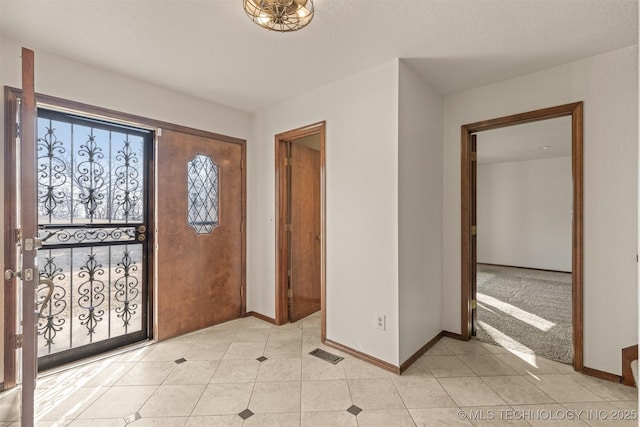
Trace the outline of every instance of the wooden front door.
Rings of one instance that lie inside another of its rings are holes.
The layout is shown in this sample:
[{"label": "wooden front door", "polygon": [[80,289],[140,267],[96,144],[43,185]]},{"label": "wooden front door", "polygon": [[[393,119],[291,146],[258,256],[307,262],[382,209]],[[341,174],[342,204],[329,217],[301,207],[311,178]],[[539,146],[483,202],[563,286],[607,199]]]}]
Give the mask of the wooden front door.
[{"label": "wooden front door", "polygon": [[163,129],[157,147],[158,158],[157,167],[158,180],[157,193],[158,232],[157,339],[162,340],[240,317],[244,314],[244,175],[243,166],[244,146],[241,140],[225,140],[214,135],[192,134]]},{"label": "wooden front door", "polygon": [[291,217],[290,250],[290,289],[291,293],[290,306],[290,321],[294,322],[311,314],[321,309],[321,265],[320,261],[321,247],[320,192],[320,151],[297,143],[290,143],[290,213]]}]

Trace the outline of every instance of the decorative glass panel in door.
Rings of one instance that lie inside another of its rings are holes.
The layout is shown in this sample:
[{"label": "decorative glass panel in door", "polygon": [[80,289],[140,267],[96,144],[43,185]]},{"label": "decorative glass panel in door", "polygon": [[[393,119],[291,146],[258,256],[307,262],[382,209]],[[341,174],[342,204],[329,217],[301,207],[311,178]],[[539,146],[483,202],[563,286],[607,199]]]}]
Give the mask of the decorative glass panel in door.
[{"label": "decorative glass panel in door", "polygon": [[[53,281],[55,288],[52,299],[42,312],[38,325],[38,341],[39,369],[44,369],[148,338],[147,314],[148,309],[146,280],[147,246],[147,160],[153,138],[149,131],[39,108],[37,130],[39,239],[43,242],[38,257],[40,276]],[[45,299],[47,288],[38,289],[38,303]]]}]

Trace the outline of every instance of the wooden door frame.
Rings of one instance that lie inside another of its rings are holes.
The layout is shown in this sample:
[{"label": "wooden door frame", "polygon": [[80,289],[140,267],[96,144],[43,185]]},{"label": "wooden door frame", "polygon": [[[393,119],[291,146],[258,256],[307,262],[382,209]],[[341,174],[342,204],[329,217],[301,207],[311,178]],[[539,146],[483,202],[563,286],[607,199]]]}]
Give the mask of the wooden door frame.
[{"label": "wooden door frame", "polygon": [[277,325],[281,325],[289,321],[287,287],[287,267],[289,249],[286,226],[286,221],[288,213],[288,193],[286,171],[286,142],[313,135],[320,135],[320,233],[321,237],[320,262],[321,278],[320,282],[321,290],[321,341],[325,342],[326,336],[326,227],[325,221],[326,203],[325,168],[325,153],[326,121],[316,123],[275,135],[275,175],[276,183],[275,190],[276,224],[276,240],[275,315],[275,321]]},{"label": "wooden door frame", "polygon": [[573,366],[576,371],[584,370],[583,353],[583,101],[562,105],[468,124],[461,126],[461,294],[461,337],[468,341],[471,337],[472,306],[471,301],[473,297],[471,286],[472,277],[471,244],[471,231],[473,212],[472,195],[472,160],[470,142],[472,133],[566,116],[571,116],[573,199],[572,240],[572,318],[573,340]]},{"label": "wooden door frame", "polygon": [[[16,175],[14,171],[16,167],[16,146],[17,130],[15,124],[19,95],[15,90],[5,87],[5,115],[4,164],[4,256],[5,268],[15,269],[17,265],[16,254],[16,231],[17,227],[16,214]],[[17,315],[17,280],[13,279],[9,281],[3,281],[4,289],[4,329],[3,333],[4,343],[4,381],[0,391],[15,387],[17,383],[16,347]]]}]

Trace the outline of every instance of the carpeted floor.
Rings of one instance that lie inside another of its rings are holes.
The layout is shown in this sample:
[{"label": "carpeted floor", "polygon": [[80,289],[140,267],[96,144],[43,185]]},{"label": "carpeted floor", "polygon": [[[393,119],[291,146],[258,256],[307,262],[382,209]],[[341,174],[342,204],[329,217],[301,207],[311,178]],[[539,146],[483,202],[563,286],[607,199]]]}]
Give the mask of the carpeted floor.
[{"label": "carpeted floor", "polygon": [[477,269],[477,298],[478,302],[477,323],[477,340],[502,346],[506,348],[566,363],[572,363],[571,274],[478,264]]}]

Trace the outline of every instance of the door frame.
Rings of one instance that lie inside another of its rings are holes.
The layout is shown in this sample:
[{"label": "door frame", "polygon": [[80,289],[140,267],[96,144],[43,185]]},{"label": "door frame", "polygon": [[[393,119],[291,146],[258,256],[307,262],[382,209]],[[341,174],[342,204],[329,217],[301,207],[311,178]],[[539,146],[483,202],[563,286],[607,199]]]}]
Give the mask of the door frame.
[{"label": "door frame", "polygon": [[576,371],[584,370],[583,351],[583,101],[568,104],[472,123],[461,126],[461,337],[466,340],[471,339],[472,327],[472,301],[474,297],[472,288],[474,269],[472,257],[472,238],[471,229],[475,215],[474,192],[473,187],[476,178],[472,172],[471,135],[478,132],[505,127],[567,116],[571,116],[572,172],[573,187],[572,250],[572,318],[573,340],[573,366]]},{"label": "door frame", "polygon": [[[5,259],[16,256],[8,249],[14,245],[14,241],[8,237],[15,233],[15,218],[11,212],[15,212],[17,200],[14,193],[15,179],[11,177],[11,172],[15,167],[16,154],[13,145],[8,141],[13,141],[16,136],[16,127],[14,123],[17,101],[22,95],[22,89],[5,86],[5,156],[4,160],[5,176],[5,216],[4,225],[5,237],[4,241]],[[103,108],[51,96],[35,93],[36,108],[44,108],[89,118],[94,118],[119,124],[130,125],[156,133],[157,128],[151,120]],[[17,312],[17,301],[15,297],[15,280],[5,285],[4,324],[4,390],[17,386],[15,351],[7,352],[11,348],[16,348]],[[143,254],[146,271],[147,299],[146,333],[149,340],[153,340],[154,304],[154,281],[155,233],[148,233],[147,251]],[[156,230],[155,215],[155,146],[153,144],[147,148],[148,165],[145,180],[148,194],[147,211],[147,225],[149,230]],[[155,141],[155,135],[151,135],[151,141]]]},{"label": "door frame", "polygon": [[[149,237],[147,263],[148,311],[147,327],[149,340],[156,339],[157,321],[155,317],[156,288],[157,284],[155,263],[156,259],[157,229],[156,206],[156,148],[158,132],[162,129],[167,129],[241,145],[242,151],[242,202],[242,255],[241,263],[242,311],[241,316],[246,313],[246,168],[246,140],[157,120],[47,95],[36,93],[36,102],[38,106],[46,107],[90,117],[104,119],[118,123],[132,125],[154,131],[154,143],[149,160],[148,175],[149,192],[148,197],[149,211],[148,215]],[[9,246],[13,252],[14,242],[9,236],[13,235],[15,228],[15,218],[11,212],[15,205],[15,179],[12,184],[7,178],[11,167],[15,167],[15,148],[7,141],[14,141],[16,134],[14,122],[16,111],[15,106],[22,93],[21,89],[4,86],[5,119],[4,162],[5,178],[5,220],[3,225],[5,230],[5,259],[11,252],[6,251]],[[16,367],[15,352],[6,352],[10,348],[16,348],[16,302],[15,295],[16,288],[15,280],[11,283],[5,282],[4,325],[4,390],[15,387],[16,383]]]},{"label": "door frame", "polygon": [[321,247],[320,252],[321,318],[321,341],[324,342],[326,338],[326,215],[325,151],[326,122],[322,121],[317,123],[291,130],[275,135],[275,191],[276,225],[275,236],[276,244],[275,261],[276,265],[275,290],[275,324],[280,325],[289,322],[287,286],[287,277],[289,246],[287,236],[288,199],[289,195],[287,184],[286,161],[287,154],[286,147],[287,142],[313,135],[320,135],[320,233]]}]

